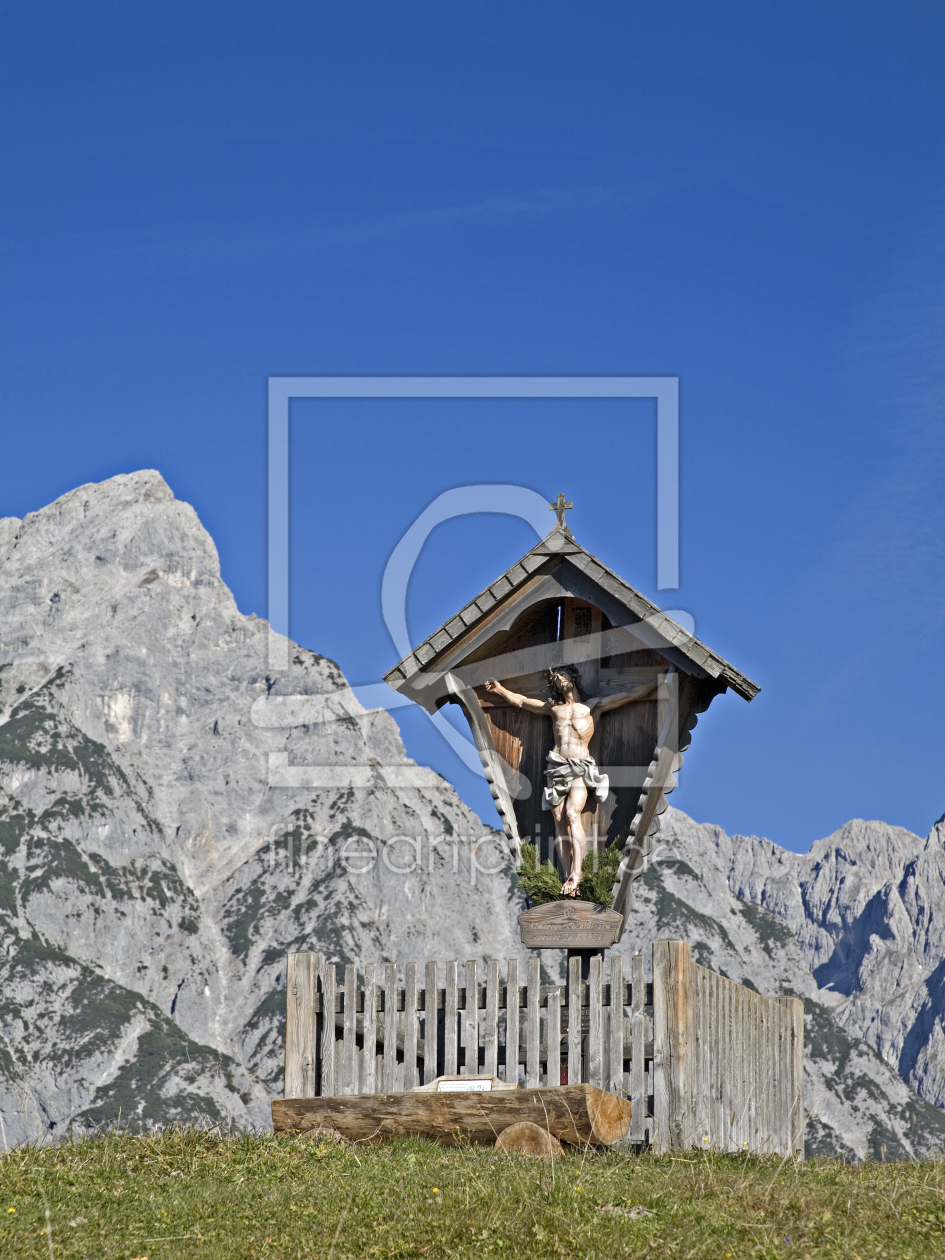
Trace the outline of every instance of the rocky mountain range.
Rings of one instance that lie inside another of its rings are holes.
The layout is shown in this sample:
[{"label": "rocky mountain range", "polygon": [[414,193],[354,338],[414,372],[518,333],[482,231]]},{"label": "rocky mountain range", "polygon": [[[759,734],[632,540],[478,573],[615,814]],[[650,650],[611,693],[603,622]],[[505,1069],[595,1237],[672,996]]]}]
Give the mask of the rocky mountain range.
[{"label": "rocky mountain range", "polygon": [[[216,549],[191,507],[176,500],[158,472],[142,471],[79,488],[23,519],[0,519],[0,1137],[5,1145],[117,1122],[146,1126],[179,1120],[240,1126],[268,1124],[268,1100],[281,1092],[284,958],[288,949],[317,948],[336,961],[524,956],[514,925],[522,900],[502,838],[462,803],[448,783],[407,759],[396,724],[385,710],[364,710],[334,663],[290,643],[288,671],[269,670],[268,623],[240,613],[220,574]],[[799,856],[758,838],[733,837],[669,810],[622,946],[627,954],[663,934],[690,939],[698,960],[766,993],[793,992],[806,999],[808,1152],[893,1158],[945,1152],[945,1063],[942,1020],[945,965],[938,927],[945,914],[945,827],[937,825],[925,840],[886,824],[854,822]]]}]

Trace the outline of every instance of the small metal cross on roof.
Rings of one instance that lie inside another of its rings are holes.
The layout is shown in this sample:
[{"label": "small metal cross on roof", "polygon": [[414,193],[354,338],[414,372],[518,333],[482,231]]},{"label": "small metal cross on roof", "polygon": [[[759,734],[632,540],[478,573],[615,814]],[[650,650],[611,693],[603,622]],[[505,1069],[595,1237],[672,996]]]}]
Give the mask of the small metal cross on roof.
[{"label": "small metal cross on roof", "polygon": [[567,528],[565,517],[565,511],[573,509],[573,502],[566,502],[564,493],[559,493],[557,497],[557,501],[549,504],[549,510],[557,511],[557,523],[559,527]]}]

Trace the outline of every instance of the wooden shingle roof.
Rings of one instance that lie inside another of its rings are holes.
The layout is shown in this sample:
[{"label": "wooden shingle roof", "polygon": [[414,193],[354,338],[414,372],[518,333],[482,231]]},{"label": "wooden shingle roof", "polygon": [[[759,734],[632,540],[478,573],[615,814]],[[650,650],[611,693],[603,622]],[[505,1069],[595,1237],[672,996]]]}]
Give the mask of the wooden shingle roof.
[{"label": "wooden shingle roof", "polygon": [[396,691],[415,674],[435,665],[438,657],[455,642],[463,637],[534,575],[564,559],[606,592],[631,614],[630,621],[642,620],[666,643],[699,668],[750,701],[760,690],[758,686],[686,630],[577,543],[567,526],[556,525],[552,532],[447,622],[433,633],[385,675],[384,680]]}]

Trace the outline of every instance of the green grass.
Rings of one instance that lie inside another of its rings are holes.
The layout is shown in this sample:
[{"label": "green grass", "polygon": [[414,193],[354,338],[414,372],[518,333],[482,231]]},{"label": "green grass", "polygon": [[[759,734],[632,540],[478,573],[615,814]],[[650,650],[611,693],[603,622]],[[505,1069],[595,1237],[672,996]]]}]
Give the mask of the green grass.
[{"label": "green grass", "polygon": [[445,1149],[420,1139],[351,1147],[270,1135],[225,1138],[190,1130],[150,1138],[112,1135],[53,1146],[22,1148],[0,1158],[0,1253],[5,1257],[169,1258],[198,1257],[572,1257],[576,1260],[647,1255],[687,1258],[785,1257],[914,1258],[921,1260],[945,1253],[945,1162],[849,1165],[823,1159],[800,1163],[707,1154],[663,1157],[571,1152],[551,1165],[482,1148]]}]

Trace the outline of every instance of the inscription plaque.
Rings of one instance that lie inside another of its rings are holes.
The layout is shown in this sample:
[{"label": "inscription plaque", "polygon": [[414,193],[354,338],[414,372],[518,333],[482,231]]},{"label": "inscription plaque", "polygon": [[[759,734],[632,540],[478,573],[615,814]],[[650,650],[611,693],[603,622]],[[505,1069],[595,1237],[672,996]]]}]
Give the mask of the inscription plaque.
[{"label": "inscription plaque", "polygon": [[592,902],[577,900],[560,900],[536,906],[518,915],[522,942],[528,948],[602,949],[612,946],[618,939],[623,919],[620,913]]}]

